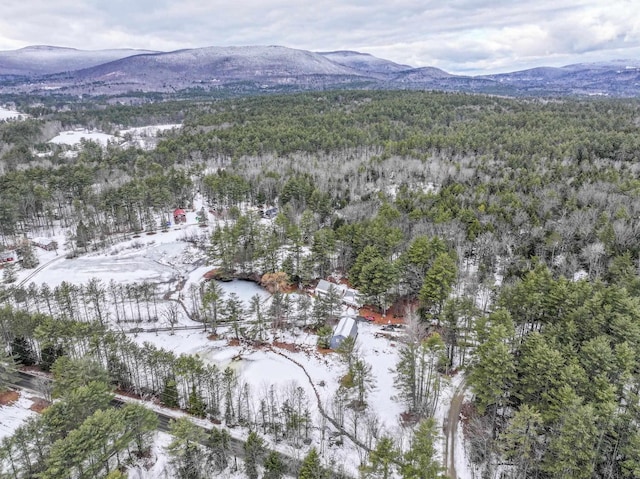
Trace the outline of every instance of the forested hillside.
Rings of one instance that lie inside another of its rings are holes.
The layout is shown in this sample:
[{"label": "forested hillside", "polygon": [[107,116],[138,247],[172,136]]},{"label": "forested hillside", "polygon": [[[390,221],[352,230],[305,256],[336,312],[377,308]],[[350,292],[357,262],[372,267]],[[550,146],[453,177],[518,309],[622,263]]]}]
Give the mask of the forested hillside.
[{"label": "forested hillside", "polygon": [[[201,246],[222,277],[256,277],[284,271],[294,286],[303,287],[334,274],[345,277],[381,313],[398,304],[413,307],[434,342],[441,337],[446,351],[437,366],[440,375],[464,374],[475,399],[463,409],[468,451],[482,477],[551,478],[631,478],[640,475],[639,393],[640,389],[640,241],[640,103],[635,100],[587,99],[538,100],[421,92],[342,92],[205,101],[180,101],[128,107],[31,109],[31,120],[0,123],[0,239],[6,247],[18,245],[25,235],[43,235],[59,226],[68,231],[68,250],[78,255],[115,244],[127,234],[160,230],[175,207],[191,207],[195,196],[202,195],[211,212],[225,222]],[[181,120],[183,128],[165,133],[154,150],[85,142],[74,157],[64,147],[45,142],[61,129],[92,125],[112,133],[133,125]],[[4,302],[40,314],[102,326],[100,300],[92,301],[91,290],[76,291],[77,310],[49,291],[48,310],[36,309],[48,293],[12,284],[5,273]],[[20,332],[7,309],[0,317],[5,342],[15,348],[16,338],[27,338],[39,348],[49,345],[36,335],[51,324],[38,316],[37,325]],[[398,379],[407,412],[423,418],[431,415],[429,401]],[[277,206],[278,214],[268,226],[260,222],[257,211]],[[407,363],[414,364],[428,341],[417,345]],[[310,323],[327,312],[313,310]],[[159,394],[164,386],[159,378],[153,392]],[[396,464],[403,477],[416,477]],[[375,467],[366,473],[387,477]],[[144,288],[128,300],[144,298]]]}]

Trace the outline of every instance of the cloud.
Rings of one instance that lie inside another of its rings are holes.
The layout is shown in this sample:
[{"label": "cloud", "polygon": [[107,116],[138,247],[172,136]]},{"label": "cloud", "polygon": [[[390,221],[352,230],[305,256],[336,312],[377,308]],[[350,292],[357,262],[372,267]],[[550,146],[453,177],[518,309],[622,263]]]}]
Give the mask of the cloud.
[{"label": "cloud", "polygon": [[26,0],[5,6],[0,21],[0,49],[13,49],[32,44],[47,44],[89,49],[128,47],[164,50],[216,45],[280,45],[311,50],[353,49],[366,52],[402,63],[418,66],[433,65],[455,73],[485,73],[545,64],[555,65],[604,58],[608,55],[631,56],[640,46],[640,3],[633,0],[552,0],[527,1],[499,0],[424,0],[420,2],[413,0],[319,0],[312,2],[300,0],[238,0],[233,2],[190,0],[110,0]]}]

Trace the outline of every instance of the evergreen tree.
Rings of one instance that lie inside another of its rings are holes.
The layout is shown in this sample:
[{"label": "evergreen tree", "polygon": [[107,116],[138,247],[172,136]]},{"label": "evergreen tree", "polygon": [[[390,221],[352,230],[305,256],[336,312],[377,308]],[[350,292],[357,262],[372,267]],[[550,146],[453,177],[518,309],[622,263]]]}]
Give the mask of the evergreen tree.
[{"label": "evergreen tree", "polygon": [[450,294],[453,288],[457,274],[457,268],[455,260],[447,253],[440,253],[435,259],[431,267],[427,272],[421,289],[420,290],[419,297],[423,308],[427,310],[435,309],[436,314],[440,312],[444,303]]},{"label": "evergreen tree", "polygon": [[257,432],[251,431],[248,436],[244,445],[245,457],[245,470],[246,474],[249,479],[257,479],[259,475],[258,472],[258,467],[261,461],[265,451],[264,440],[258,436]]},{"label": "evergreen tree", "polygon": [[563,479],[585,479],[593,477],[594,471],[594,461],[596,457],[596,443],[598,435],[595,412],[593,406],[589,404],[585,405],[579,399],[570,404],[566,404],[563,415],[556,433],[550,439],[547,451],[542,466],[543,470],[553,477]]},{"label": "evergreen tree", "polygon": [[164,387],[162,391],[160,400],[163,405],[170,408],[180,408],[179,399],[177,385],[175,379],[168,377],[165,380]]},{"label": "evergreen tree", "polygon": [[298,475],[298,479],[327,479],[327,474],[321,465],[319,456],[317,451],[314,446],[305,457],[302,463],[301,468]]},{"label": "evergreen tree", "polygon": [[22,267],[26,269],[30,269],[34,268],[39,265],[39,260],[37,255],[31,242],[29,241],[24,241],[21,246],[22,258]]},{"label": "evergreen tree", "polygon": [[89,244],[91,240],[91,235],[89,229],[82,220],[78,224],[75,237],[76,241],[76,247],[81,248],[86,252],[88,248]]},{"label": "evergreen tree", "polygon": [[396,449],[393,440],[388,436],[383,436],[378,441],[375,449],[372,450],[369,456],[369,464],[363,468],[366,474],[382,479],[389,479],[393,474],[399,453]]},{"label": "evergreen tree", "polygon": [[33,366],[36,362],[36,357],[32,347],[30,343],[26,338],[22,337],[15,337],[11,343],[11,353],[16,362],[21,365],[26,366]]},{"label": "evergreen tree", "polygon": [[173,439],[167,447],[167,451],[170,457],[177,478],[182,479],[204,479],[209,477],[206,470],[205,465],[206,456],[200,444],[206,437],[204,430],[194,424],[187,418],[180,418],[170,423],[170,432],[173,437]]},{"label": "evergreen tree", "polygon": [[210,453],[209,459],[214,469],[221,471],[227,468],[228,464],[228,457],[230,450],[230,444],[231,438],[229,432],[225,429],[218,429],[214,427],[211,431],[208,441],[207,446]]},{"label": "evergreen tree", "polygon": [[197,390],[195,385],[192,385],[192,389],[188,399],[187,410],[191,415],[202,418],[206,416],[206,404],[203,399],[199,391]]},{"label": "evergreen tree", "polygon": [[[476,352],[477,360],[473,367],[469,376],[469,382],[475,393],[479,411],[482,415],[488,406],[498,407],[504,404],[509,388],[515,379],[515,369],[514,360],[507,342],[512,335],[504,324],[495,324],[490,327],[486,340],[479,345]],[[498,312],[493,315],[499,315],[502,313]]]},{"label": "evergreen tree", "polygon": [[0,350],[0,392],[4,391],[12,385],[14,385],[17,379],[17,370],[16,366],[15,361],[12,356],[8,355],[5,350]]},{"label": "evergreen tree", "polygon": [[15,265],[11,263],[8,263],[3,266],[3,282],[6,284],[11,284],[16,282],[17,278],[17,274]]},{"label": "evergreen tree", "polygon": [[56,360],[60,357],[64,355],[64,349],[60,346],[56,346],[49,344],[41,348],[41,359],[39,365],[42,370],[46,372],[50,372],[52,366]]},{"label": "evergreen tree", "polygon": [[419,423],[413,435],[410,448],[404,455],[404,461],[401,467],[402,479],[440,479],[445,477],[442,473],[442,469],[436,456],[435,442],[437,437],[436,433],[435,422],[432,417]]},{"label": "evergreen tree", "polygon": [[515,413],[502,437],[505,450],[505,457],[513,462],[516,472],[516,476],[525,478],[530,476],[530,471],[534,468],[538,467],[542,453],[542,416],[534,409],[525,404]]},{"label": "evergreen tree", "polygon": [[274,451],[270,451],[265,460],[264,465],[264,472],[263,479],[282,479],[286,470],[285,466],[281,459],[279,454]]},{"label": "evergreen tree", "polygon": [[98,363],[89,358],[73,359],[67,356],[62,356],[53,363],[52,372],[55,379],[53,393],[53,397],[62,397],[79,387],[84,386],[92,382],[98,382],[110,384],[110,379],[107,371]]}]

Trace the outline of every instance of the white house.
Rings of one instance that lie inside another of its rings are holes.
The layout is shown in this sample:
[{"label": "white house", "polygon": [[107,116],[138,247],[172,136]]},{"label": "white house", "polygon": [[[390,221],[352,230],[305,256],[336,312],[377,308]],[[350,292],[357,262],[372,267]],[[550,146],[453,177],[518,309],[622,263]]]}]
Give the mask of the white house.
[{"label": "white house", "polygon": [[337,349],[340,345],[347,337],[351,337],[356,338],[358,333],[358,327],[355,318],[351,317],[343,317],[338,324],[335,329],[332,337],[330,341],[330,349]]},{"label": "white house", "polygon": [[329,294],[330,287],[333,287],[338,294],[342,299],[347,289],[345,285],[339,284],[335,284],[325,280],[321,279],[315,289],[315,295],[325,295]]}]

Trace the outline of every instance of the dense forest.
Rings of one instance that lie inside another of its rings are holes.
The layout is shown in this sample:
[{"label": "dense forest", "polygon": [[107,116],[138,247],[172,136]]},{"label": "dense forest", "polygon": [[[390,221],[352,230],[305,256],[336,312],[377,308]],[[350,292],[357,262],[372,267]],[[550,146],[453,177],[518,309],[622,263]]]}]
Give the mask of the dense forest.
[{"label": "dense forest", "polygon": [[[68,251],[80,254],[114,244],[129,233],[159,230],[174,207],[189,207],[200,194],[223,225],[209,237],[189,238],[226,277],[246,277],[282,272],[300,288],[333,274],[343,276],[381,313],[400,303],[413,307],[426,334],[407,340],[399,370],[442,343],[443,355],[436,366],[440,374],[463,373],[475,399],[465,408],[467,449],[480,477],[547,478],[631,478],[640,475],[639,397],[640,391],[640,242],[640,103],[634,100],[584,99],[516,99],[431,92],[338,92],[202,101],[189,100],[94,108],[89,105],[31,107],[31,120],[0,123],[0,239],[6,247],[18,245],[27,233],[68,229]],[[149,322],[158,316],[152,285],[129,291],[115,284],[54,291],[12,285],[7,269],[0,323],[5,344],[15,357],[52,366],[59,347],[76,362],[87,355],[107,368],[114,385],[159,396],[166,394],[169,380],[178,391],[174,399],[187,409],[204,400],[217,420],[229,414],[242,421],[242,393],[223,372],[196,365],[203,378],[179,373],[179,358],[163,357],[139,383],[124,383],[121,362],[144,361],[160,352],[139,350],[102,330],[105,295],[110,294],[122,305],[122,321],[135,306]],[[93,125],[111,133],[133,125],[181,121],[183,128],[166,132],[153,150],[84,142],[76,157],[45,141],[62,129]],[[362,474],[386,478],[392,470],[405,477],[439,477],[439,470],[425,476],[410,467],[411,461],[380,466],[379,455],[394,448],[388,437],[379,439]],[[398,379],[408,413],[431,417],[434,404]],[[290,311],[305,311],[304,323],[322,331],[332,309],[299,305]],[[193,291],[192,317],[218,325],[204,291]],[[274,432],[304,439],[305,408],[297,413],[297,429],[288,431],[286,420]],[[259,221],[259,211],[277,205],[279,214],[269,225]],[[122,411],[113,414],[131,414],[144,424],[151,423],[140,410]],[[40,468],[55,468],[53,451]],[[113,433],[133,440],[131,432],[122,428]],[[206,384],[197,397],[189,399],[197,384]],[[254,341],[261,329],[257,326],[245,336]],[[432,433],[433,424],[423,423],[425,438]],[[285,308],[269,314],[295,315]]]}]

